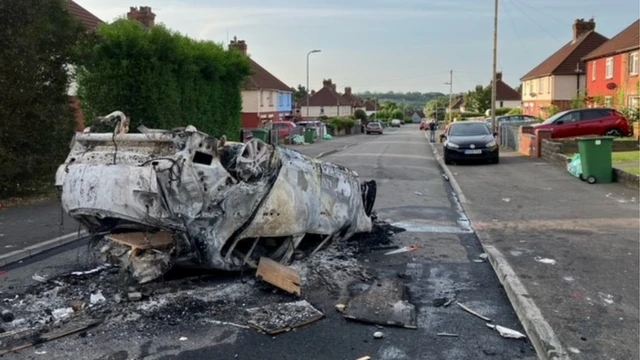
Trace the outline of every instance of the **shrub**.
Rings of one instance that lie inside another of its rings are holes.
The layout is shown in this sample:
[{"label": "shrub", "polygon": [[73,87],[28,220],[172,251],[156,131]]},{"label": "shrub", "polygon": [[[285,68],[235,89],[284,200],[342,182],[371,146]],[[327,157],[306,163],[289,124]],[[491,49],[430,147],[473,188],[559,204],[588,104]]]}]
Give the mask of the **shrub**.
[{"label": "shrub", "polygon": [[520,108],[512,108],[508,113],[508,115],[522,115],[522,109]]},{"label": "shrub", "polygon": [[367,120],[367,116],[365,111],[361,109],[357,109],[354,113],[354,117],[357,119],[359,119],[364,122],[368,121]]},{"label": "shrub", "polygon": [[506,108],[499,108],[495,110],[496,116],[502,116],[510,113],[513,109],[512,108],[508,108],[504,107]]},{"label": "shrub", "polygon": [[98,43],[86,50],[92,59],[80,73],[79,91],[83,100],[82,105],[88,120],[119,109],[131,118],[131,130],[144,123],[147,127],[168,129],[191,124],[200,130],[216,136],[226,135],[230,139],[237,139],[241,125],[241,85],[250,71],[248,58],[235,49],[225,50],[219,45],[209,41],[194,40],[159,25],[147,30],[134,21],[121,19],[111,24],[100,26],[98,33]]}]

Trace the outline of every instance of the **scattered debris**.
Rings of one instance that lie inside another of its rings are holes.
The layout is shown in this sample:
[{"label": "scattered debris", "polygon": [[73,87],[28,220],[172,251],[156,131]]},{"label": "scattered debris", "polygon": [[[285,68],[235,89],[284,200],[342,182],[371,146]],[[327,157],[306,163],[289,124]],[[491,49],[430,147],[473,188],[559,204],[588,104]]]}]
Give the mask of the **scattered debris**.
[{"label": "scattered debris", "polygon": [[442,332],[436,334],[437,336],[448,337],[458,337],[459,335],[457,334]]},{"label": "scattered debris", "polygon": [[57,320],[61,320],[65,319],[69,317],[74,313],[74,309],[71,307],[65,307],[67,308],[62,308],[56,309],[52,311],[52,316]]},{"label": "scattered debris", "polygon": [[442,175],[445,179],[446,181],[450,181],[449,177],[445,174],[443,173]]},{"label": "scattered debris", "polygon": [[464,310],[470,313],[471,314],[476,316],[488,322],[489,322],[493,321],[491,319],[476,312],[472,310],[466,306],[461,303],[457,302],[457,305],[461,307]]},{"label": "scattered debris", "polygon": [[349,303],[343,315],[347,319],[376,324],[398,326],[413,329],[417,329],[417,318],[415,306],[404,300],[404,286],[399,279],[384,279],[371,285],[367,290],[353,298]]},{"label": "scattered debris", "polygon": [[[372,251],[376,251],[387,250],[399,249],[399,246],[395,245],[389,245],[385,246],[379,246],[373,247],[368,250]],[[389,234],[387,235],[393,236],[394,233],[392,232]]]},{"label": "scattered debris", "polygon": [[[313,159],[289,148],[269,145],[255,138],[243,143],[228,141],[200,132],[193,126],[171,130],[139,128],[140,133],[128,133],[130,120],[122,112],[116,111],[95,121],[116,127],[112,133],[94,133],[96,126],[74,136],[70,153],[56,173],[56,185],[61,189],[61,200],[64,211],[85,226],[95,239],[93,245],[101,248],[104,262],[120,265],[142,284],[159,278],[176,265],[186,264],[212,270],[239,271],[254,267],[262,256],[283,264],[289,264],[295,250],[308,239],[321,236],[328,241],[344,241],[356,234],[372,232],[372,215],[377,189],[375,181],[361,182],[357,173],[342,166]],[[88,271],[101,272],[104,267]]]},{"label": "scattered debris", "polygon": [[385,336],[383,332],[377,331],[378,332],[374,332],[373,337],[376,339],[381,339],[385,337]]},{"label": "scattered debris", "polygon": [[452,301],[446,298],[437,298],[432,301],[434,307],[440,307],[447,303]]},{"label": "scattered debris", "polygon": [[416,195],[421,196],[424,195],[420,192],[416,191],[415,194]]},{"label": "scattered debris", "polygon": [[249,317],[247,323],[261,331],[270,335],[273,335],[288,331],[294,328],[306,325],[319,320],[324,317],[324,314],[315,308],[306,300],[302,300],[296,302],[273,304],[258,308],[247,309],[246,312]]},{"label": "scattered debris", "polygon": [[143,296],[141,292],[134,291],[136,292],[129,292],[127,295],[127,299],[128,297],[129,301],[139,301],[141,300]]},{"label": "scattered debris", "polygon": [[486,324],[488,327],[497,330],[500,334],[501,336],[506,338],[521,339],[525,338],[527,337],[523,334],[515,330],[510,329],[499,325],[487,324]]},{"label": "scattered debris", "polygon": [[346,307],[346,306],[347,305],[343,304],[340,303],[335,305],[335,309],[339,312],[343,313],[345,311]]},{"label": "scattered debris", "polygon": [[442,305],[445,307],[447,307],[453,303],[455,301],[452,299],[450,299]]},{"label": "scattered debris", "polygon": [[300,296],[301,292],[300,286],[301,280],[299,273],[291,267],[285,266],[270,259],[271,258],[262,257],[259,262],[256,277],[289,293]]},{"label": "scattered debris", "polygon": [[179,341],[185,341],[189,339],[186,337],[181,337],[180,336]]},{"label": "scattered debris", "polygon": [[371,357],[369,356],[364,356],[362,357],[361,357],[355,360],[371,360]]},{"label": "scattered debris", "polygon": [[484,260],[488,259],[488,254],[484,253],[482,253],[478,255],[479,258]]},{"label": "scattered debris", "polygon": [[88,275],[100,272],[107,269],[111,268],[111,264],[105,264],[92,269],[85,271],[80,271],[72,272],[71,275],[78,276]]},{"label": "scattered debris", "polygon": [[221,321],[217,320],[205,319],[205,322],[220,325],[227,325],[236,327],[244,329],[250,329],[250,327],[248,326],[237,324],[231,322]]},{"label": "scattered debris", "polygon": [[15,315],[10,311],[6,309],[3,309],[0,315],[3,321],[9,323],[7,322],[11,322],[15,319]]},{"label": "scattered debris", "polygon": [[79,312],[83,310],[85,306],[85,302],[84,302],[80,300],[73,300],[69,302],[69,306],[71,307],[74,312]]},{"label": "scattered debris", "polygon": [[32,277],[32,279],[39,282],[44,283],[48,282],[48,280],[47,278],[43,276],[38,274],[34,274]]},{"label": "scattered debris", "polygon": [[93,305],[103,302],[106,302],[106,298],[104,297],[100,291],[95,292],[97,293],[92,293],[90,296],[90,303]]},{"label": "scattered debris", "polygon": [[35,351],[34,353],[37,355],[43,355],[48,353],[45,351]]},{"label": "scattered debris", "polygon": [[100,321],[93,321],[86,324],[78,325],[72,325],[68,327],[42,334],[33,340],[4,350],[0,350],[0,356],[3,356],[9,353],[15,352],[32,346],[60,338],[80,332],[89,329],[98,325],[102,322]]},{"label": "scattered debris", "polygon": [[546,264],[554,265],[556,264],[556,260],[548,258],[542,258],[538,256],[537,255],[534,259],[535,261]]},{"label": "scattered debris", "polygon": [[473,262],[480,263],[484,263],[485,261],[481,259],[474,259]]},{"label": "scattered debris", "polygon": [[506,202],[510,202],[510,198],[503,198],[502,201]]},{"label": "scattered debris", "polygon": [[385,255],[390,255],[402,253],[411,251],[415,251],[418,250],[418,246],[416,245],[412,245],[408,246],[404,246],[399,248],[395,250],[390,251],[385,253]]}]

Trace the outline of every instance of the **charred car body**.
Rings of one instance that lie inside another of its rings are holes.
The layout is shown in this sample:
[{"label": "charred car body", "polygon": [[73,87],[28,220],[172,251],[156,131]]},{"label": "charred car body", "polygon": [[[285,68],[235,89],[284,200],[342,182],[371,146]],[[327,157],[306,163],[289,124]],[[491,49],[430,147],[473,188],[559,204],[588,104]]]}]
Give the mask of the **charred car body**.
[{"label": "charred car body", "polygon": [[138,129],[140,133],[128,133],[128,120],[122,112],[115,112],[96,121],[115,126],[113,133],[78,132],[73,139],[70,153],[56,173],[56,185],[60,188],[63,209],[87,228],[94,238],[103,238],[106,244],[100,249],[106,260],[121,262],[140,283],[150,281],[162,275],[176,263],[209,269],[238,270],[255,266],[260,257],[265,256],[283,263],[289,262],[295,250],[307,236],[321,237],[322,242],[347,239],[356,233],[372,231],[371,215],[376,193],[375,181],[360,183],[357,173],[338,165],[313,159],[291,149],[271,146],[257,139],[245,143],[229,142],[198,131],[192,126],[183,129],[167,130]]}]

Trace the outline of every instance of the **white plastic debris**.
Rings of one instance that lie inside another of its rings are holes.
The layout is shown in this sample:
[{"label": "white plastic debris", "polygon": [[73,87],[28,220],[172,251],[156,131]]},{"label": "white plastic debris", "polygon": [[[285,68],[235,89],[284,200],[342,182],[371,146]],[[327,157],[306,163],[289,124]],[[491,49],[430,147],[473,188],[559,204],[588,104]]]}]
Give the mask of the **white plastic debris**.
[{"label": "white plastic debris", "polygon": [[189,339],[186,337],[181,337],[180,336],[179,341],[185,341]]},{"label": "white plastic debris", "polygon": [[542,258],[538,256],[537,255],[534,259],[535,261],[546,264],[555,265],[557,261],[553,259],[547,258]]},{"label": "white plastic debris", "polygon": [[500,334],[501,336],[506,338],[521,339],[525,338],[527,337],[523,334],[515,330],[510,329],[499,325],[487,324],[485,325],[488,327],[497,330]]},{"label": "white plastic debris", "polygon": [[422,193],[417,191],[416,190],[415,195],[422,196]]},{"label": "white plastic debris", "polygon": [[374,333],[373,336],[376,339],[380,339],[384,338],[384,333],[383,333],[379,331],[378,331]]},{"label": "white plastic debris", "polygon": [[484,253],[482,253],[477,256],[480,258],[486,260],[488,258],[488,254]]},{"label": "white plastic debris", "polygon": [[38,355],[43,355],[48,353],[45,351],[35,351],[35,354]]},{"label": "white plastic debris", "polygon": [[471,314],[476,316],[488,322],[489,322],[493,321],[489,318],[478,313],[474,311],[462,304],[458,302],[457,305],[461,307],[464,310],[470,313]]},{"label": "white plastic debris", "polygon": [[108,264],[104,264],[106,265],[103,265],[93,269],[85,271],[79,271],[73,272],[70,274],[76,276],[87,275],[99,272],[109,268],[110,267]]},{"label": "white plastic debris", "polygon": [[502,201],[506,202],[510,202],[510,198],[503,198]]},{"label": "white plastic debris", "polygon": [[57,320],[61,320],[71,316],[74,312],[73,308],[69,307],[65,308],[62,308],[56,309],[52,311],[52,316]]},{"label": "white plastic debris", "polygon": [[91,294],[90,299],[90,303],[93,304],[101,303],[106,301],[106,298],[102,295],[101,291],[97,291],[96,293]]},{"label": "white plastic debris", "polygon": [[32,277],[32,279],[38,282],[45,283],[49,282],[48,281],[48,279],[44,276],[38,274],[34,274]]}]

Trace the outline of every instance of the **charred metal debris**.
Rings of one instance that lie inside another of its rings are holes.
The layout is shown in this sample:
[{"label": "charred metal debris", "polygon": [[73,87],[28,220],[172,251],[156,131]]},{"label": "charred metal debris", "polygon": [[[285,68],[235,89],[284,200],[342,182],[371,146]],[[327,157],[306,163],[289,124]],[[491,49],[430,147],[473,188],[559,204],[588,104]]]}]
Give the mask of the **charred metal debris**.
[{"label": "charred metal debris", "polygon": [[376,181],[361,182],[357,173],[339,165],[310,158],[292,149],[269,145],[256,138],[244,143],[227,141],[201,132],[192,126],[170,130],[138,128],[139,133],[129,133],[129,119],[121,112],[117,111],[98,119],[94,124],[114,126],[113,133],[95,133],[97,125],[75,135],[69,155],[56,173],[56,185],[61,189],[62,209],[88,229],[99,248],[104,261],[122,266],[141,284],[161,277],[176,264],[206,269],[239,270],[258,267],[259,258],[265,257],[287,265],[299,246],[312,239],[320,248],[333,241],[347,240],[355,234],[372,232],[372,212],[376,195]]}]

